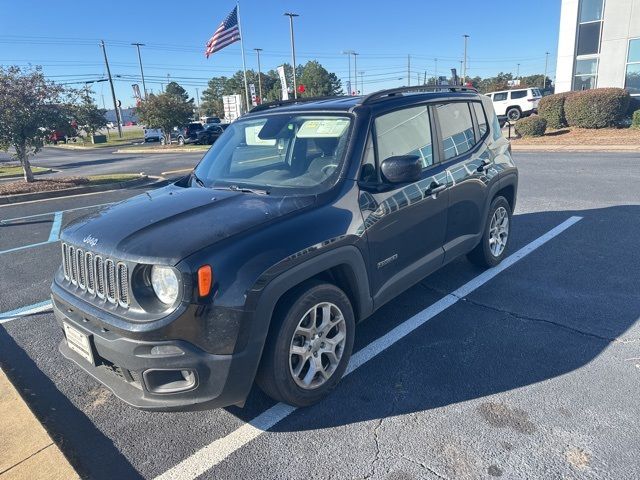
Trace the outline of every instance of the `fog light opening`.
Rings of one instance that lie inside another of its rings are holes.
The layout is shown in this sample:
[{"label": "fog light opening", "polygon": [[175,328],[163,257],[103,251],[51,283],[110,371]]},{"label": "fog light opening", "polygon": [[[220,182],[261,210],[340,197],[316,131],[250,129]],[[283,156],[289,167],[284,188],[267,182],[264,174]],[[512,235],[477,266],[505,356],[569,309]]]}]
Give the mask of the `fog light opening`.
[{"label": "fog light opening", "polygon": [[182,392],[195,388],[197,381],[197,376],[194,370],[188,369],[178,369],[174,370],[146,370],[143,374],[144,382],[146,387],[150,392],[160,394],[166,394]]}]

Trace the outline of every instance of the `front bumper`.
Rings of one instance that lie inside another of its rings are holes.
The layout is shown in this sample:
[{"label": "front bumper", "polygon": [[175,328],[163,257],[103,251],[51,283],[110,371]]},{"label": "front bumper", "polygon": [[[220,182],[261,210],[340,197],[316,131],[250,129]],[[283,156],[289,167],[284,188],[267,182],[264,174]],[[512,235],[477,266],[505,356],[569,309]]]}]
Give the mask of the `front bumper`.
[{"label": "front bumper", "polygon": [[[144,341],[128,338],[101,326],[102,322],[57,296],[52,294],[53,312],[64,333],[63,323],[67,324],[88,337],[94,360],[93,364],[68,346],[66,337],[60,342],[59,349],[63,356],[72,361],[112,391],[118,398],[139,409],[156,411],[201,410],[243,403],[252,385],[255,372],[256,355],[261,355],[252,348],[247,348],[237,353],[226,355],[210,354],[188,342],[180,340]],[[165,377],[174,377],[184,371],[189,372],[193,381],[191,385],[184,384],[177,389],[158,388]],[[153,347],[161,347],[161,351],[172,350],[172,354],[154,354]]]}]

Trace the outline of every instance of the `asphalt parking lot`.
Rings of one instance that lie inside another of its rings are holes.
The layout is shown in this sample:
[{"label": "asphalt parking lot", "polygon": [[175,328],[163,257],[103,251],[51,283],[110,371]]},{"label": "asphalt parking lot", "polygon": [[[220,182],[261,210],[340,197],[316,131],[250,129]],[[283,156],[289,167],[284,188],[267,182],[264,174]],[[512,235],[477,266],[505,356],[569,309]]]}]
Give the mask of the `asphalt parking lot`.
[{"label": "asphalt parking lot", "polygon": [[513,257],[508,268],[488,274],[460,258],[386,305],[358,327],[354,349],[357,366],[328,399],[313,407],[296,410],[280,407],[255,388],[244,408],[233,407],[194,413],[148,413],[129,408],[56,351],[62,334],[50,312],[23,315],[24,309],[43,310],[60,257],[56,217],[61,225],[110,203],[143,192],[144,188],[0,207],[0,364],[83,478],[261,478],[271,479],[360,478],[390,479],[437,478],[640,478],[640,295],[640,159],[634,154],[515,154],[521,177],[510,248]]}]

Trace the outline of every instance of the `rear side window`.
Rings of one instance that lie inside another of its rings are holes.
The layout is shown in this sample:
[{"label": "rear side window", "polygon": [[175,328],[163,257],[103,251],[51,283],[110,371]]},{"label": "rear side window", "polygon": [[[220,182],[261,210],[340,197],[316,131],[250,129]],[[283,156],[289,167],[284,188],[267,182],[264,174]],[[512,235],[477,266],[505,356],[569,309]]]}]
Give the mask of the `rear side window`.
[{"label": "rear side window", "polygon": [[475,143],[473,124],[469,104],[465,102],[455,102],[457,103],[442,104],[437,106],[437,111],[441,132],[444,151],[444,160],[450,159],[467,152],[472,149]]},{"label": "rear side window", "polygon": [[482,137],[486,134],[488,127],[487,119],[482,104],[478,102],[473,102],[471,105],[474,110],[475,114],[478,124],[480,136]]},{"label": "rear side window", "polygon": [[511,99],[516,99],[525,98],[527,95],[527,91],[525,90],[521,91],[515,91],[511,92]]},{"label": "rear side window", "polygon": [[423,169],[433,165],[433,153],[429,113],[428,106],[417,106],[396,111],[377,117],[375,121],[376,137],[379,161],[381,162],[390,157],[402,155],[417,155],[421,157]]},{"label": "rear side window", "polygon": [[493,96],[493,101],[502,101],[507,100],[507,96],[508,96],[507,92],[502,92],[500,93],[495,93]]}]

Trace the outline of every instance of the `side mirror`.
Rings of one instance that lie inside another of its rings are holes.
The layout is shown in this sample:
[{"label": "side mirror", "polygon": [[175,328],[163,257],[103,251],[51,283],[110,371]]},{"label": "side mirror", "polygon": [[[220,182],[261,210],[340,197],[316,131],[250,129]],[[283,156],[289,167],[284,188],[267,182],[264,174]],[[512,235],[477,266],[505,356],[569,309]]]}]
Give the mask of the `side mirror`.
[{"label": "side mirror", "polygon": [[416,155],[392,156],[384,160],[381,165],[381,171],[383,179],[387,182],[394,184],[411,183],[419,181],[422,176],[422,167],[421,158]]}]

